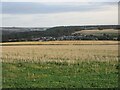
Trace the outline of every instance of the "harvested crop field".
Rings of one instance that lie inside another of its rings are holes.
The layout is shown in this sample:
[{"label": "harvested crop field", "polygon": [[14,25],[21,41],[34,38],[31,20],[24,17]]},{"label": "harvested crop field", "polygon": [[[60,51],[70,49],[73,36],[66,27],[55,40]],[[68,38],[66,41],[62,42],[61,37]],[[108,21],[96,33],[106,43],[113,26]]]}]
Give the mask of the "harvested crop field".
[{"label": "harvested crop field", "polygon": [[38,46],[34,46],[30,45],[32,46],[3,46],[2,48],[3,52],[2,56],[3,62],[20,62],[18,61],[27,62],[47,62],[51,61],[64,62],[68,62],[72,63],[84,61],[104,61],[117,60],[118,56],[118,51],[117,53],[118,47],[117,45],[61,45],[51,45],[43,46],[45,45]]},{"label": "harvested crop field", "polygon": [[2,50],[3,74],[3,87],[6,88],[58,88],[113,88],[118,87],[118,46],[117,44],[113,45],[95,45],[97,44],[91,45],[74,45],[70,44],[70,45],[22,45],[15,45],[11,46],[11,45],[2,46]]},{"label": "harvested crop field", "polygon": [[19,45],[118,45],[119,42],[117,41],[95,41],[97,40],[93,41],[86,41],[88,40],[84,41],[80,41],[74,40],[76,41],[43,41],[37,42],[39,41],[31,42],[14,42],[4,43],[0,43],[0,45],[5,46],[11,46],[14,45],[12,46]]},{"label": "harvested crop field", "polygon": [[119,30],[109,29],[104,29],[106,30],[102,29],[104,30],[83,30],[75,32],[76,33],[84,34],[88,35],[93,34],[91,35],[95,34],[93,35],[97,34],[95,35],[100,34],[114,34],[118,35]]}]

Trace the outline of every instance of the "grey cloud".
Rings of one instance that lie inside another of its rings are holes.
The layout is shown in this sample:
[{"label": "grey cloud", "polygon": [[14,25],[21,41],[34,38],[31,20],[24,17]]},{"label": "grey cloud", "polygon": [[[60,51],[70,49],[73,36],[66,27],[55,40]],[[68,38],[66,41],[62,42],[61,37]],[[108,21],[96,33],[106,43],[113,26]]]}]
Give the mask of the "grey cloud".
[{"label": "grey cloud", "polygon": [[43,3],[39,3],[25,2],[3,2],[2,5],[2,13],[5,14],[41,14],[54,13],[69,12],[80,12],[93,11],[97,11],[104,10],[105,7],[108,6],[115,4],[113,3],[46,3],[48,4]]}]

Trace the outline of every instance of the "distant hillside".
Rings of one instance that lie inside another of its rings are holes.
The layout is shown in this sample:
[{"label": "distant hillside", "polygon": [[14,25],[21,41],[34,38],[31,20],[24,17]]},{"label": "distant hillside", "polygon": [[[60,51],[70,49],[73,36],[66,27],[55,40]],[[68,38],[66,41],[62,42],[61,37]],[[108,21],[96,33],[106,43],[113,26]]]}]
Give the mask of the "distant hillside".
[{"label": "distant hillside", "polygon": [[56,37],[66,35],[72,35],[70,34],[74,33],[78,31],[80,31],[83,30],[81,31],[88,30],[99,30],[106,29],[104,30],[111,29],[119,29],[120,27],[119,25],[96,25],[94,26],[65,26],[57,27],[49,28],[45,31],[45,35],[48,36],[52,36]]},{"label": "distant hillside", "polygon": [[120,30],[114,29],[106,29],[100,30],[96,29],[98,30],[83,30],[72,33],[73,35],[76,34],[91,35],[95,35],[106,34],[118,34],[118,31]]},{"label": "distant hillside", "polygon": [[[111,32],[115,33],[114,32],[116,33],[117,31],[114,29],[120,29],[120,25],[97,25],[93,26],[62,26],[50,28],[32,28],[16,27],[4,27],[0,28],[2,31],[2,40],[6,42],[7,41],[10,39],[22,39],[31,40],[33,38],[49,37],[53,37],[57,38],[63,36],[69,36],[73,34],[74,33],[92,33],[90,32],[94,33],[92,32],[96,33],[107,32],[111,33]],[[109,31],[108,29],[112,29],[112,31]],[[105,29],[105,31],[103,31],[101,30]],[[100,31],[97,31],[98,30]]]},{"label": "distant hillside", "polygon": [[76,31],[82,30],[82,27],[78,26],[62,26],[60,27],[56,27],[50,28],[45,31],[45,35],[48,36],[59,37],[65,35],[72,35],[70,34]]},{"label": "distant hillside", "polygon": [[49,28],[44,27],[46,28],[44,28],[40,27],[42,28],[38,27],[39,28],[35,27],[37,28],[31,27],[33,28],[27,27],[29,28],[25,27],[0,27],[0,30],[4,31],[15,32],[23,32],[36,31],[44,31]]}]

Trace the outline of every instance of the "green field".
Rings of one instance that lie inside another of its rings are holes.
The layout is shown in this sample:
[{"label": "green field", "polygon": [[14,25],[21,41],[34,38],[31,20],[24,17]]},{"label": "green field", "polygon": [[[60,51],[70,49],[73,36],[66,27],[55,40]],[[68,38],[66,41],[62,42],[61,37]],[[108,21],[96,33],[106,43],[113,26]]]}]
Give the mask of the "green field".
[{"label": "green field", "polygon": [[108,63],[104,62],[93,62],[87,63],[85,62],[77,64],[69,65],[66,63],[59,63],[53,62],[51,63],[42,64],[36,63],[16,63],[12,64],[8,63],[3,63],[3,87],[6,88],[31,88],[29,87],[36,88],[75,88],[92,88],[96,87],[103,88],[113,88],[118,86],[118,75],[117,62]]},{"label": "green field", "polygon": [[[85,35],[94,35],[105,34],[109,34],[116,35],[117,37],[119,30],[115,29],[117,30],[113,29],[104,29],[102,30],[83,30],[75,32],[75,33],[79,33]],[[74,34],[74,33],[73,32],[73,34]]]},{"label": "green field", "polygon": [[3,76],[2,80],[3,84],[3,88],[114,88],[118,87],[118,66],[119,68],[118,61],[118,45],[31,45],[27,46],[21,45],[23,46],[3,46],[2,49],[2,61],[3,71],[2,69]]}]

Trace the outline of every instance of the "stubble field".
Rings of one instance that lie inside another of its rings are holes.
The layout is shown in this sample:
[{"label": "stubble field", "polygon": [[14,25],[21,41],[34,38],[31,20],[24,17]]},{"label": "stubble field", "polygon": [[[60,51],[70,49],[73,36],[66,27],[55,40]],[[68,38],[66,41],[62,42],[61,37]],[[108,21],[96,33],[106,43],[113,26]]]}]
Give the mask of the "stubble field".
[{"label": "stubble field", "polygon": [[17,88],[15,87],[22,88],[20,87],[27,88],[31,88],[29,87],[36,88],[84,88],[92,88],[96,87],[100,88],[111,87],[118,87],[118,45],[110,45],[112,44],[104,45],[99,45],[93,44],[91,45],[28,45],[24,45],[2,46],[2,52],[3,72],[3,87],[6,88],[10,87],[11,88]]}]

